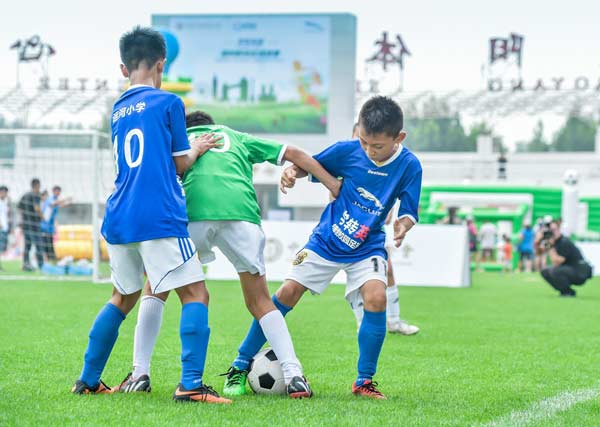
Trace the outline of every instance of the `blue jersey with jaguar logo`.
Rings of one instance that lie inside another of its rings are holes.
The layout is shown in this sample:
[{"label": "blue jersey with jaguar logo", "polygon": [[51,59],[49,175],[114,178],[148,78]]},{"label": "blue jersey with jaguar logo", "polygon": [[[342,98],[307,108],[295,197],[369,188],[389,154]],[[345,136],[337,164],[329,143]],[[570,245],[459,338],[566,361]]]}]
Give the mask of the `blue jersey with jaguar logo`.
[{"label": "blue jersey with jaguar logo", "polygon": [[408,217],[414,222],[418,222],[418,207],[421,189],[422,169],[419,161],[413,153],[405,147],[401,147],[392,157],[382,164],[377,164],[367,157],[358,140],[337,142],[313,157],[331,174],[343,178],[343,183],[338,198],[328,204],[305,247],[315,252],[327,260],[344,263],[355,262],[377,255],[387,258],[385,247],[385,234],[383,228],[387,214],[399,198],[400,202],[398,217]]}]

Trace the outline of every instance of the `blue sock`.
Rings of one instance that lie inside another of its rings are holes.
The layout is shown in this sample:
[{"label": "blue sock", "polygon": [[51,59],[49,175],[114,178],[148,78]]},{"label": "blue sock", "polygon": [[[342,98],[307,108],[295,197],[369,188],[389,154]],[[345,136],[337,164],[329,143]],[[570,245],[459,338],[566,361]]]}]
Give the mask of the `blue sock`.
[{"label": "blue sock", "polygon": [[[247,335],[238,350],[238,355],[232,365],[236,368],[242,370],[247,370],[249,367],[252,359],[260,350],[265,343],[266,339],[258,321],[253,319],[251,326]],[[274,304],[284,317],[292,310],[292,308],[281,303],[275,295],[273,295],[272,300]]]},{"label": "blue sock", "polygon": [[202,385],[202,379],[205,363],[210,332],[208,325],[208,308],[204,303],[186,303],[182,307],[180,326],[180,335],[182,346],[181,363],[182,361],[182,372],[181,383],[185,389],[190,390],[198,387]]},{"label": "blue sock", "polygon": [[107,303],[98,314],[90,330],[88,345],[84,357],[84,365],[79,379],[84,382],[90,387],[94,387],[99,384],[101,375],[118,336],[119,327],[126,316],[121,310],[111,303]]},{"label": "blue sock", "polygon": [[367,380],[371,380],[376,372],[377,364],[381,349],[385,338],[386,330],[386,312],[371,312],[364,309],[364,317],[358,335],[359,353],[357,385],[362,385]]}]

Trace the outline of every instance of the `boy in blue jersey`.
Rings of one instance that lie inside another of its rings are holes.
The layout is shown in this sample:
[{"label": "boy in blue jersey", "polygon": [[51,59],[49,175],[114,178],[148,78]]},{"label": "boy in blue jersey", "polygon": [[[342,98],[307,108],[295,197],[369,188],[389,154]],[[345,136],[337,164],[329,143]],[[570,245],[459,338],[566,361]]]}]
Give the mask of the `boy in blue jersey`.
[{"label": "boy in blue jersey", "polygon": [[[416,326],[408,323],[400,318],[400,309],[398,287],[395,282],[393,267],[391,260],[391,251],[394,244],[393,238],[390,234],[386,233],[386,240],[385,245],[388,257],[387,266],[387,285],[386,292],[387,304],[386,308],[387,326],[388,333],[407,335],[413,335],[419,332],[420,329]],[[363,317],[363,309],[362,304],[352,307],[354,313],[357,321],[358,329],[360,329],[360,325]],[[359,123],[354,124],[352,134],[352,139],[359,139]],[[392,222],[395,207],[389,210],[385,223],[386,225]]]},{"label": "boy in blue jersey", "polygon": [[[407,134],[403,130],[403,112],[395,102],[385,97],[374,97],[365,103],[359,114],[359,140],[337,142],[314,157],[330,174],[343,178],[343,184],[338,197],[327,205],[307,244],[297,255],[285,281],[276,293],[277,306],[285,315],[295,306],[306,291],[316,294],[323,293],[339,270],[347,272],[346,298],[353,306],[363,303],[364,315],[358,335],[359,352],[358,375],[352,386],[352,394],[379,399],[386,399],[371,378],[375,375],[378,358],[386,335],[386,259],[384,223],[387,214],[397,200],[401,200],[398,216],[394,221],[394,244],[399,247],[406,234],[418,220],[418,204],[420,195],[422,172],[420,161],[401,144]],[[258,323],[254,321],[232,366],[243,370],[266,341]],[[291,188],[297,179],[308,175],[294,165],[284,170],[281,180],[283,186]]]},{"label": "boy in blue jersey", "polygon": [[191,147],[186,132],[184,105],[180,98],[173,94],[159,90],[166,57],[165,40],[154,29],[137,27],[120,38],[121,69],[123,76],[129,78],[131,85],[115,103],[111,120],[113,149],[117,173],[114,191],[107,201],[102,231],[107,243],[114,287],[111,299],[97,316],[91,329],[82,372],[72,389],[74,394],[95,394],[112,392],[100,378],[118,335],[120,325],[137,301],[144,284],[144,270],[157,293],[175,289],[182,303],[180,334],[182,346],[182,378],[172,398],[177,401],[217,403],[231,403],[228,399],[221,398],[212,388],[203,384],[202,379],[210,330],[207,319],[208,296],[200,263],[193,243],[188,236],[185,196],[177,175],[187,170],[206,147],[215,147],[216,140],[211,134],[203,139],[203,144],[193,140]]}]

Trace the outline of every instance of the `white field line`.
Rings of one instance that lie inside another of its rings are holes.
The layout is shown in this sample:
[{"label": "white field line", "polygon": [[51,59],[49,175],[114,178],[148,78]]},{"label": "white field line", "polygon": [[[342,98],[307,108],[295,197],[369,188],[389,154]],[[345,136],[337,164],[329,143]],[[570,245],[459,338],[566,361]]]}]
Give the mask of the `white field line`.
[{"label": "white field line", "polygon": [[510,427],[525,426],[531,423],[550,418],[560,412],[565,411],[578,404],[592,400],[600,396],[600,385],[592,388],[564,392],[557,395],[534,403],[528,409],[519,411],[514,411],[509,414],[480,425],[482,427]]}]

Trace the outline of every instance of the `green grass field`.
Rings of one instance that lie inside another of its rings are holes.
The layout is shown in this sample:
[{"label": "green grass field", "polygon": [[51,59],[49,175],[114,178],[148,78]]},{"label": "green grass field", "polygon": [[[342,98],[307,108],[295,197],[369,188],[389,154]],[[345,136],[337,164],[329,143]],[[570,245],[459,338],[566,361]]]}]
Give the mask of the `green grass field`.
[{"label": "green grass field", "polygon": [[[333,286],[321,297],[304,296],[304,302],[288,315],[288,322],[299,356],[316,394],[312,400],[293,401],[285,397],[244,396],[229,406],[216,406],[176,404],[170,400],[179,375],[178,301],[174,297],[168,303],[152,366],[153,393],[146,395],[73,396],[68,392],[80,371],[88,330],[97,312],[107,299],[111,287],[84,282],[0,281],[0,425],[264,425],[330,425],[479,426],[484,425],[595,426],[600,424],[600,377],[598,367],[600,343],[600,279],[587,283],[575,299],[561,299],[535,275],[503,275],[499,273],[474,274],[471,289],[400,288],[403,316],[423,329],[416,337],[387,336],[376,378],[389,401],[361,400],[350,394],[357,357],[356,329],[352,313],[343,299],[343,286]],[[204,381],[222,390],[222,377],[216,376],[226,370],[251,319],[244,308],[239,285],[232,282],[211,282],[210,320],[212,333]],[[102,378],[109,384],[118,384],[130,368],[135,316],[134,312],[122,325],[119,339]]]}]

